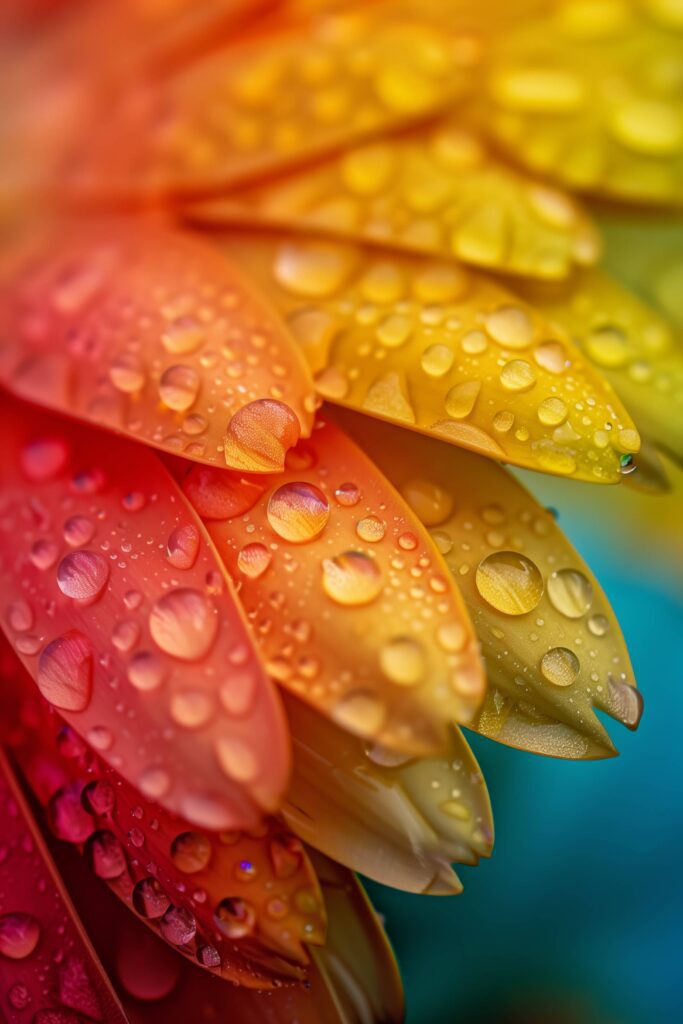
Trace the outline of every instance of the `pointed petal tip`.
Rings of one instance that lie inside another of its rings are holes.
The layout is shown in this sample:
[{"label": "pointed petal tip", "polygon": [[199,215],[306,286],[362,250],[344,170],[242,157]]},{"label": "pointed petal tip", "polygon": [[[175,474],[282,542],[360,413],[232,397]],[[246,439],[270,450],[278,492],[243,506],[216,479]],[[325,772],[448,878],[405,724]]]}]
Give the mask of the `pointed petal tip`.
[{"label": "pointed petal tip", "polygon": [[428,886],[424,891],[424,895],[443,896],[448,896],[459,895],[463,890],[463,886],[458,876],[450,865],[444,863],[439,865],[432,880]]}]

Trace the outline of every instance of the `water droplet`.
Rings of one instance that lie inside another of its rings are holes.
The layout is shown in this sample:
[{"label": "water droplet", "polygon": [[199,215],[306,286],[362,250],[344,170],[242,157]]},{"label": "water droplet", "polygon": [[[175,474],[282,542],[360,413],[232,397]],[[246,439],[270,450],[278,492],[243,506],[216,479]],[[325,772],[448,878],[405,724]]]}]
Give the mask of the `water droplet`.
[{"label": "water droplet", "polygon": [[413,478],[401,487],[402,495],[424,525],[430,527],[439,525],[449,518],[453,510],[453,499],[450,493],[439,485],[428,480],[420,478]]},{"label": "water droplet", "polygon": [[541,367],[552,373],[559,374],[565,370],[567,365],[567,355],[564,347],[560,342],[554,341],[548,341],[542,343],[534,349],[534,361]]},{"label": "water droplet", "polygon": [[29,556],[32,563],[35,567],[42,571],[49,569],[54,565],[57,559],[59,551],[57,546],[54,542],[44,539],[37,541],[32,545]]},{"label": "water droplet", "polygon": [[175,722],[185,728],[198,728],[206,724],[214,712],[213,700],[209,694],[199,690],[184,689],[174,693],[171,699],[170,708],[171,716]]},{"label": "water droplet", "polygon": [[184,873],[191,874],[204,870],[210,862],[212,851],[211,843],[208,837],[200,833],[194,832],[184,832],[175,837],[171,846],[171,856],[176,867]]},{"label": "water droplet", "polygon": [[106,584],[109,577],[109,566],[103,557],[95,552],[88,550],[78,550],[65,555],[59,564],[57,571],[57,584],[64,595],[75,600],[93,600],[100,594]]},{"label": "water droplet", "polygon": [[505,364],[500,373],[500,381],[505,389],[514,392],[521,392],[529,390],[536,384],[536,374],[531,365],[526,360],[516,359]]},{"label": "water droplet", "polygon": [[564,687],[571,685],[575,681],[580,669],[580,664],[578,659],[572,651],[563,647],[558,647],[547,651],[542,658],[540,664],[541,671],[545,679],[555,686]]},{"label": "water droplet", "polygon": [[354,691],[343,698],[332,708],[332,717],[340,726],[352,732],[368,736],[375,736],[383,726],[386,716],[386,709],[383,703],[370,691]]},{"label": "water droplet", "polygon": [[526,311],[519,307],[507,306],[499,309],[487,316],[485,324],[486,330],[490,337],[503,347],[509,349],[523,349],[530,345],[534,336],[534,328],[532,320]]},{"label": "water droplet", "polygon": [[21,454],[21,467],[28,479],[36,483],[43,482],[53,479],[63,471],[68,461],[69,451],[65,442],[60,438],[42,438],[33,441],[26,445]]},{"label": "water droplet", "polygon": [[283,879],[292,878],[301,867],[303,856],[301,843],[296,837],[285,834],[280,834],[272,838],[269,844],[269,854],[276,877]]},{"label": "water droplet", "polygon": [[451,388],[446,395],[445,402],[445,408],[448,416],[454,419],[463,419],[471,414],[481,389],[480,380],[463,382]]},{"label": "water droplet", "polygon": [[197,951],[197,959],[204,967],[211,968],[219,968],[221,965],[221,960],[219,952],[214,946],[208,945],[200,945]]},{"label": "water droplet", "polygon": [[224,454],[227,467],[250,472],[277,472],[284,468],[286,452],[297,444],[300,434],[299,421],[292,409],[284,403],[273,399],[261,399],[249,403],[235,413],[229,422],[224,444]]},{"label": "water droplet", "polygon": [[307,242],[285,244],[278,251],[274,267],[274,276],[280,285],[294,295],[312,298],[319,298],[327,296],[338,290],[347,278],[353,265],[351,250],[339,245]]},{"label": "water droplet", "polygon": [[165,914],[170,905],[170,900],[157,879],[150,876],[139,881],[133,889],[132,900],[136,911],[142,916],[149,919],[159,919]]},{"label": "water droplet", "polygon": [[340,505],[347,507],[351,507],[356,505],[360,499],[360,493],[359,488],[353,483],[347,482],[340,485],[335,491],[335,498]]},{"label": "water droplet", "polygon": [[170,535],[167,544],[167,558],[171,565],[178,569],[185,570],[190,569],[195,563],[199,548],[199,531],[194,524],[188,523],[177,527]]},{"label": "water droplet", "polygon": [[104,816],[109,814],[113,811],[115,804],[115,796],[113,788],[109,783],[99,780],[94,780],[86,785],[81,795],[81,801],[84,808],[88,813],[97,816]]},{"label": "water droplet", "polygon": [[169,942],[178,946],[186,945],[194,939],[197,928],[195,916],[187,909],[179,906],[170,906],[162,918],[159,925],[162,936]]},{"label": "water droplet", "polygon": [[214,916],[215,922],[222,934],[231,939],[240,939],[245,937],[253,931],[256,921],[256,914],[254,908],[247,902],[239,898],[225,898],[217,905]]},{"label": "water droplet", "polygon": [[34,619],[33,610],[29,604],[23,599],[20,598],[10,604],[7,610],[6,619],[9,626],[14,632],[21,633],[25,632],[33,627]]},{"label": "water droplet", "polygon": [[323,492],[317,486],[304,482],[290,482],[280,487],[272,494],[267,506],[267,515],[270,526],[280,537],[293,543],[303,543],[311,540],[320,535],[328,522],[330,513],[328,501]]},{"label": "water droplet", "polygon": [[89,639],[78,631],[72,630],[54,640],[45,647],[39,658],[37,682],[40,691],[47,701],[61,710],[76,712],[84,711],[90,702],[92,686],[92,667],[93,651]]},{"label": "water droplet", "polygon": [[522,554],[512,551],[493,552],[479,563],[476,573],[476,585],[482,597],[494,608],[508,615],[519,615],[527,613],[537,606],[543,593],[543,578],[536,565]]},{"label": "water droplet", "polygon": [[114,741],[114,737],[111,731],[108,727],[101,725],[97,725],[90,728],[86,735],[90,745],[99,751],[108,751],[113,745]]},{"label": "water droplet", "polygon": [[541,402],[537,411],[537,415],[540,422],[548,426],[557,426],[563,423],[567,416],[568,412],[567,406],[560,398],[554,397],[549,397]]},{"label": "water droplet", "polygon": [[91,541],[95,532],[95,526],[93,522],[85,516],[79,515],[75,515],[66,520],[63,527],[63,532],[64,538],[69,545],[73,547],[78,547]]},{"label": "water droplet", "polygon": [[48,804],[47,813],[48,822],[51,830],[57,838],[73,843],[82,843],[93,833],[95,826],[92,816],[84,809],[82,802],[82,789],[79,783],[70,783],[55,791]]},{"label": "water droplet", "polygon": [[271,563],[272,559],[272,554],[265,545],[255,542],[242,548],[238,554],[237,563],[238,570],[244,575],[252,579],[260,577],[267,570]]},{"label": "water droplet", "polygon": [[11,987],[8,993],[8,1000],[13,1009],[22,1010],[28,1006],[31,1000],[31,996],[28,987],[19,981]]},{"label": "water droplet", "polygon": [[382,588],[382,574],[375,562],[369,556],[357,551],[348,551],[332,559],[324,559],[322,564],[323,576],[323,588],[326,594],[339,604],[353,606],[368,604],[378,596]]},{"label": "water droplet", "polygon": [[581,618],[589,610],[592,603],[593,593],[592,584],[580,571],[571,569],[563,569],[552,573],[548,580],[547,587],[548,595],[553,606],[561,613],[567,617],[573,619]]},{"label": "water droplet", "polygon": [[155,689],[161,685],[165,677],[164,665],[153,652],[139,652],[129,662],[127,673],[129,681],[139,690],[146,691]]},{"label": "water droplet", "polygon": [[116,389],[125,394],[133,394],[139,392],[144,386],[146,378],[146,373],[144,365],[139,357],[133,353],[123,352],[114,358],[109,371],[110,380]]},{"label": "water droplet", "polygon": [[122,498],[121,503],[125,510],[133,512],[139,511],[145,507],[146,501],[145,495],[138,491],[134,491],[127,494]]},{"label": "water droplet", "polygon": [[596,636],[604,636],[607,632],[609,628],[609,624],[608,620],[605,616],[598,614],[590,616],[588,620],[588,627],[591,633]]},{"label": "water droplet", "polygon": [[25,959],[33,953],[37,946],[41,936],[41,926],[37,919],[30,914],[21,912],[6,913],[0,917],[0,954],[12,960],[18,960]]},{"label": "water droplet", "polygon": [[91,835],[86,843],[85,852],[91,866],[97,876],[104,879],[110,879],[119,878],[127,868],[126,858],[122,847],[115,835],[110,830],[99,830]]},{"label": "water droplet", "polygon": [[454,361],[454,354],[451,348],[440,343],[429,346],[423,353],[421,359],[421,366],[425,373],[432,377],[437,378],[441,377],[448,373],[452,366]]},{"label": "water droplet", "polygon": [[437,641],[443,650],[450,653],[460,652],[463,648],[467,637],[466,629],[458,622],[443,623],[437,628],[436,635]]},{"label": "water droplet", "polygon": [[167,351],[176,355],[182,355],[190,353],[199,348],[205,341],[204,331],[200,324],[191,316],[181,316],[170,323],[162,335],[162,343]]},{"label": "water droplet", "polygon": [[369,543],[376,543],[383,539],[385,532],[385,523],[375,516],[368,516],[359,521],[356,526],[356,532],[359,538]]},{"label": "water droplet", "polygon": [[256,756],[250,746],[242,740],[224,735],[216,741],[215,748],[217,757],[220,765],[225,774],[230,778],[243,783],[250,782],[258,775],[259,767]]},{"label": "water droplet", "polygon": [[398,314],[392,314],[383,320],[383,322],[377,327],[376,334],[378,340],[385,348],[398,348],[407,342],[411,335],[413,327],[412,321],[408,317]]},{"label": "water droplet", "polygon": [[181,365],[173,365],[165,370],[161,376],[159,383],[159,394],[162,401],[167,407],[175,411],[183,412],[189,409],[196,400],[199,391],[200,379],[198,373],[192,367]]},{"label": "water droplet", "polygon": [[381,669],[387,678],[397,685],[406,686],[413,686],[419,684],[424,677],[426,670],[426,661],[425,652],[421,644],[408,637],[398,637],[383,646],[380,651],[379,660]]},{"label": "water droplet", "polygon": [[149,627],[152,638],[162,651],[184,661],[196,661],[207,655],[215,639],[218,629],[218,617],[213,606],[205,596],[198,591],[187,588],[178,588],[164,595],[154,604],[149,617]]}]

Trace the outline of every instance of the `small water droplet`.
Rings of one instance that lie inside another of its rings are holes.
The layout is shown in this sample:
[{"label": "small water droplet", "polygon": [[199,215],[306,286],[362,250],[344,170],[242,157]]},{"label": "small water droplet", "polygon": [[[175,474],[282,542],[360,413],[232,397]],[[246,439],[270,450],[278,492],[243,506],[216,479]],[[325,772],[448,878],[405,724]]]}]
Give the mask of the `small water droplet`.
[{"label": "small water droplet", "polygon": [[368,604],[378,596],[382,588],[382,574],[375,562],[369,556],[357,551],[348,551],[332,559],[324,559],[322,564],[323,578],[323,589],[328,596],[339,604],[353,606]]},{"label": "small water droplet", "polygon": [[224,443],[224,454],[226,465],[230,468],[250,472],[274,472],[283,470],[287,451],[298,443],[300,432],[299,421],[292,409],[284,403],[273,399],[259,399],[244,406],[233,415],[228,425]]},{"label": "small water droplet", "polygon": [[60,589],[65,596],[77,600],[93,600],[100,594],[106,584],[109,577],[109,566],[103,557],[95,552],[88,550],[78,550],[65,555],[59,564],[57,571],[57,582]]},{"label": "small water droplet", "polygon": [[119,841],[111,831],[105,829],[93,833],[87,841],[85,848],[86,855],[93,870],[98,877],[105,879],[119,878],[127,868],[126,857]]},{"label": "small water droplet", "polygon": [[350,507],[355,506],[358,502],[360,498],[360,492],[358,486],[351,482],[344,482],[335,491],[335,497],[338,503],[343,506]]},{"label": "small water droplet", "polygon": [[12,960],[21,960],[30,956],[36,948],[41,936],[41,927],[39,921],[31,914],[20,912],[6,913],[0,917],[0,954]]},{"label": "small water droplet", "polygon": [[265,545],[256,542],[245,546],[240,550],[237,560],[237,566],[240,572],[249,578],[254,579],[263,575],[270,565],[272,560],[272,554]]},{"label": "small water droplet", "polygon": [[200,379],[198,373],[192,367],[181,365],[173,365],[165,370],[161,376],[159,383],[159,395],[163,403],[169,408],[175,411],[182,412],[186,411],[195,403],[199,391]]},{"label": "small water droplet", "polygon": [[37,681],[40,691],[47,701],[61,710],[76,712],[84,711],[90,702],[92,686],[92,666],[93,652],[89,639],[78,631],[72,630],[54,640],[45,647],[39,658]]},{"label": "small water droplet", "polygon": [[293,543],[303,543],[311,540],[320,535],[329,520],[330,512],[328,501],[323,492],[317,486],[304,482],[290,482],[278,488],[271,496],[268,503],[267,512],[268,521],[273,530],[282,538]]},{"label": "small water droplet", "polygon": [[199,531],[194,524],[188,523],[177,527],[170,535],[167,544],[167,556],[169,563],[178,569],[185,570],[190,569],[194,564],[197,558],[199,547]]},{"label": "small water droplet", "polygon": [[254,908],[247,902],[239,898],[225,898],[217,905],[214,916],[215,922],[221,933],[231,940],[240,939],[245,937],[253,931],[256,923],[256,914]]},{"label": "small water droplet", "polygon": [[205,596],[198,591],[187,588],[178,588],[162,596],[153,606],[149,618],[149,625],[151,636],[160,649],[168,654],[185,661],[196,661],[207,655],[215,639],[218,629],[218,619],[213,606]]},{"label": "small water droplet", "polygon": [[419,684],[424,678],[427,666],[425,651],[421,644],[408,637],[398,637],[383,646],[380,651],[379,660],[381,669],[387,678],[397,685],[406,686],[413,686]]},{"label": "small water droplet", "polygon": [[546,652],[542,658],[540,664],[541,671],[545,679],[553,685],[561,687],[569,686],[575,681],[580,669],[579,660],[571,650],[561,647],[557,647]]},{"label": "small water droplet", "polygon": [[571,619],[581,618],[591,607],[593,596],[592,584],[580,571],[572,569],[563,569],[551,574],[547,584],[548,595],[553,606],[562,614]]},{"label": "small water droplet", "polygon": [[356,532],[359,538],[369,543],[376,543],[383,539],[385,532],[385,525],[382,520],[375,516],[368,516],[359,521],[356,526]]},{"label": "small water droplet", "polygon": [[184,832],[175,837],[171,846],[171,856],[176,867],[184,873],[191,874],[204,870],[209,864],[212,853],[211,843],[208,837],[200,833],[194,832]]},{"label": "small water droplet", "polygon": [[495,609],[509,615],[519,615],[527,613],[537,606],[543,593],[543,578],[536,565],[524,555],[513,551],[493,552],[479,563],[476,573],[476,585],[482,597]]},{"label": "small water droplet", "polygon": [[170,900],[159,882],[156,878],[150,876],[139,881],[133,889],[132,898],[133,904],[137,912],[142,916],[149,919],[159,919],[165,914],[170,905]]}]

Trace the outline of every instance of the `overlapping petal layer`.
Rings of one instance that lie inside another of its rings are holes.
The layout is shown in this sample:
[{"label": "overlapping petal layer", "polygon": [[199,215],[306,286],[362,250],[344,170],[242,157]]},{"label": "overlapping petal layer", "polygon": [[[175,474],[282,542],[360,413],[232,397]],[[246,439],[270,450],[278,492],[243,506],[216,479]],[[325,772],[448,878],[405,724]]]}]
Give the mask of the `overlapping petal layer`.
[{"label": "overlapping petal layer", "polygon": [[238,223],[269,225],[322,232],[446,258],[454,257],[472,264],[540,278],[556,278],[566,275],[573,265],[595,263],[600,249],[598,235],[580,206],[570,197],[516,171],[487,149],[482,140],[455,118],[433,127],[348,148],[340,155],[257,186],[243,188],[229,195],[188,207],[187,214],[191,220],[211,225]]},{"label": "overlapping petal layer", "polygon": [[395,429],[379,423],[371,424],[345,413],[342,422],[356,436],[362,436],[366,450],[422,519],[459,584],[481,643],[489,684],[486,701],[473,727],[479,732],[510,745],[548,755],[576,759],[603,757],[615,752],[610,739],[592,709],[597,708],[635,729],[642,713],[642,699],[635,685],[626,647],[616,619],[598,582],[556,525],[553,517],[500,466],[416,435],[402,437],[399,445]]},{"label": "overlapping petal layer", "polygon": [[29,811],[18,782],[4,753],[0,749],[0,838],[3,854],[0,860],[0,989],[4,1019],[10,1024],[22,1024],[30,1013],[34,1024],[71,1024],[86,1018],[105,1024],[127,1024],[126,1015],[82,927]]},{"label": "overlapping petal layer", "polygon": [[318,390],[328,400],[425,432],[494,458],[545,471],[598,482],[618,481],[622,456],[638,450],[640,439],[629,416],[612,390],[565,333],[557,329],[497,281],[463,264],[434,262],[337,243],[231,231],[221,239],[226,251],[245,268],[287,320],[312,370]]},{"label": "overlapping petal layer", "polygon": [[[184,492],[204,522],[233,580],[271,678],[354,733],[400,751],[415,754],[433,751],[445,741],[448,721],[470,721],[483,699],[484,685],[476,641],[458,591],[424,527],[360,449],[335,426],[319,419],[312,437],[290,452],[286,472],[271,477],[261,493],[252,490],[250,506],[235,503],[235,489],[241,482],[224,471],[195,467],[184,481]],[[241,487],[253,486],[253,481],[243,479]]]},{"label": "overlapping petal layer", "polygon": [[519,285],[519,293],[576,341],[584,354],[611,383],[647,438],[678,458],[683,460],[683,337],[670,326],[664,317],[598,270],[579,271],[565,282],[546,285],[527,281]]},{"label": "overlapping petal layer", "polygon": [[496,38],[489,54],[487,89],[481,103],[481,123],[512,156],[532,170],[553,177],[569,188],[633,200],[680,205],[683,183],[683,21],[678,0],[617,0],[597,3],[560,0]]},{"label": "overlapping petal layer", "polygon": [[283,468],[285,450],[310,431],[315,403],[308,369],[285,329],[233,263],[213,247],[188,234],[143,220],[98,222],[70,230],[68,239],[56,231],[8,257],[0,292],[0,380],[19,395],[196,460],[229,465],[257,472]]},{"label": "overlapping petal layer", "polygon": [[374,744],[368,744],[342,730],[293,697],[287,697],[286,706],[294,743],[294,772],[283,811],[286,822],[309,844],[349,867],[384,884],[408,891],[442,895],[460,892],[462,887],[449,862],[473,864],[492,851],[493,825],[486,786],[474,756],[459,729],[451,732],[449,745],[441,758],[411,759]]},{"label": "overlapping petal layer", "polygon": [[114,892],[168,943],[199,964],[225,978],[251,988],[268,988],[278,983],[275,979],[304,977],[299,965],[309,962],[303,943],[323,942],[325,916],[319,885],[301,843],[276,820],[268,818],[249,833],[196,831],[189,824],[148,800],[106,765],[33,690],[27,677],[16,676],[14,681],[6,680],[17,706],[9,744],[38,800],[46,808],[48,821],[55,836],[81,848],[93,873],[108,883]]},{"label": "overlapping petal layer", "polygon": [[0,409],[0,578],[2,582],[2,626],[43,694],[90,744],[142,793],[199,825],[219,829],[252,827],[265,809],[276,807],[287,785],[290,755],[285,718],[276,693],[263,673],[235,596],[203,528],[154,452],[13,403],[4,395]]}]

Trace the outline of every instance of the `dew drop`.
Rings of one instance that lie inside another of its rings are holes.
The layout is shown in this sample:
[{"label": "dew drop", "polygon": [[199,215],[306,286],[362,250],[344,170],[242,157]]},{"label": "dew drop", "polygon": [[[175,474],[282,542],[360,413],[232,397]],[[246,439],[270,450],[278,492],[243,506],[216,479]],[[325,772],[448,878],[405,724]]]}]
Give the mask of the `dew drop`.
[{"label": "dew drop", "polygon": [[170,905],[170,900],[157,879],[150,876],[138,881],[133,890],[132,899],[135,910],[142,916],[148,919],[157,919],[163,917]]},{"label": "dew drop", "polygon": [[20,912],[13,912],[0,916],[0,954],[12,960],[21,960],[30,956],[38,945],[41,935],[41,926],[37,919],[31,914]]},{"label": "dew drop", "polygon": [[305,543],[320,535],[328,522],[330,513],[328,501],[323,492],[317,486],[303,482],[290,482],[280,487],[271,495],[267,509],[267,515],[270,526],[280,537],[293,543]]},{"label": "dew drop", "polygon": [[505,364],[500,373],[500,379],[501,383],[506,390],[516,392],[521,392],[529,390],[536,384],[536,374],[531,365],[526,360],[516,359]]},{"label": "dew drop", "polygon": [[14,632],[23,633],[32,628],[34,621],[33,609],[24,599],[20,598],[10,604],[6,613],[6,620],[9,626]]},{"label": "dew drop", "polygon": [[59,551],[57,546],[54,542],[44,539],[37,541],[32,545],[29,556],[33,565],[40,570],[44,571],[52,567],[55,563],[57,559]]},{"label": "dew drop", "polygon": [[270,565],[272,560],[272,554],[265,545],[256,542],[247,545],[240,550],[238,554],[237,563],[238,570],[244,575],[252,579],[258,578],[263,575]]},{"label": "dew drop", "polygon": [[110,830],[99,830],[91,835],[87,841],[85,848],[86,856],[95,874],[99,877],[105,879],[112,879],[119,878],[127,868],[126,858],[122,847],[115,835]]},{"label": "dew drop", "polygon": [[161,376],[159,383],[159,395],[163,403],[169,408],[175,411],[184,412],[188,410],[196,400],[199,391],[200,379],[198,373],[192,367],[181,365],[173,365],[165,370]]},{"label": "dew drop", "polygon": [[195,832],[184,832],[175,837],[171,845],[171,856],[176,867],[184,873],[191,874],[204,870],[210,862],[212,851],[211,842],[205,835]]},{"label": "dew drop", "polygon": [[164,665],[153,652],[138,652],[131,660],[128,665],[127,674],[130,683],[139,690],[144,691],[154,690],[161,685],[165,677]]},{"label": "dew drop", "polygon": [[161,934],[166,940],[174,945],[181,946],[186,945],[194,939],[197,929],[196,920],[193,914],[186,908],[177,906],[170,906],[161,919],[159,926]]},{"label": "dew drop", "polygon": [[93,833],[95,826],[92,816],[84,809],[82,802],[82,790],[79,783],[70,783],[55,791],[48,804],[47,813],[48,822],[51,830],[57,838],[73,843],[82,843]]},{"label": "dew drop", "polygon": [[382,588],[382,574],[375,562],[369,556],[357,551],[348,551],[332,559],[324,559],[322,564],[323,580],[323,588],[326,594],[338,604],[349,606],[358,606],[368,604],[378,596]]},{"label": "dew drop", "polygon": [[426,661],[425,652],[421,644],[408,637],[398,637],[381,647],[379,658],[380,666],[385,676],[393,683],[403,686],[413,686],[419,684],[424,677],[426,670]]},{"label": "dew drop", "polygon": [[84,711],[90,702],[92,686],[92,669],[93,651],[89,639],[77,630],[71,630],[49,643],[44,649],[40,656],[38,667],[37,683],[43,697],[57,709],[78,712]]},{"label": "dew drop", "polygon": [[170,711],[172,719],[179,725],[187,729],[198,728],[206,724],[214,711],[213,701],[208,694],[200,690],[184,689],[173,694],[170,704]]},{"label": "dew drop", "polygon": [[547,589],[550,600],[555,609],[570,619],[578,619],[587,613],[591,606],[593,597],[593,588],[589,580],[579,571],[572,569],[563,569],[552,573],[548,580]]},{"label": "dew drop", "polygon": [[383,726],[386,716],[386,709],[383,703],[370,691],[355,691],[342,698],[332,709],[332,717],[340,726],[352,732],[368,736],[375,736]]},{"label": "dew drop", "polygon": [[335,498],[340,505],[347,507],[351,507],[356,505],[360,499],[360,490],[353,482],[347,482],[341,484],[335,491]]},{"label": "dew drop", "polygon": [[224,446],[225,463],[229,468],[252,472],[275,472],[284,469],[286,452],[297,444],[300,434],[299,421],[292,409],[284,403],[273,399],[259,399],[244,406],[233,415],[228,425]]},{"label": "dew drop", "polygon": [[547,426],[557,426],[563,423],[567,416],[568,412],[566,404],[560,398],[554,397],[549,397],[542,401],[537,410],[537,415],[540,422]]},{"label": "dew drop", "polygon": [[149,627],[152,638],[161,650],[170,655],[184,661],[196,661],[207,655],[213,644],[218,630],[218,619],[213,606],[203,594],[196,590],[185,588],[178,588],[162,596],[153,606],[149,616]]},{"label": "dew drop", "polygon": [[274,267],[274,275],[278,283],[290,293],[310,298],[319,298],[327,296],[338,290],[347,278],[352,266],[351,250],[339,245],[320,243],[303,242],[287,244],[281,247],[277,254]]},{"label": "dew drop", "polygon": [[125,394],[133,394],[138,392],[143,388],[146,378],[145,368],[139,357],[133,353],[124,352],[116,356],[109,369],[109,378],[116,389]]},{"label": "dew drop", "polygon": [[448,416],[454,419],[464,419],[472,413],[481,388],[480,380],[465,381],[452,387],[447,393],[445,399],[445,408]]},{"label": "dew drop", "polygon": [[167,544],[167,558],[170,564],[178,569],[185,570],[190,569],[195,563],[199,548],[199,531],[194,524],[189,523],[178,526],[170,535]]},{"label": "dew drop", "polygon": [[162,343],[168,352],[177,355],[189,354],[199,348],[205,342],[205,334],[200,324],[192,316],[182,316],[171,322],[162,335]]},{"label": "dew drop", "polygon": [[222,769],[228,777],[242,783],[250,782],[257,776],[259,768],[257,759],[251,748],[244,741],[228,736],[222,736],[216,742],[215,747],[217,758]]},{"label": "dew drop", "polygon": [[502,551],[490,554],[479,563],[476,572],[476,585],[482,597],[495,609],[509,615],[519,615],[527,613],[537,606],[543,593],[543,578],[536,565],[522,554],[512,551]]},{"label": "dew drop", "polygon": [[422,368],[427,375],[431,377],[438,378],[444,376],[452,367],[454,360],[454,354],[451,348],[441,343],[429,346],[423,353],[421,359],[421,364]]},{"label": "dew drop", "polygon": [[599,637],[603,636],[608,632],[609,626],[608,620],[605,616],[598,614],[590,616],[587,623],[589,629],[592,634]]},{"label": "dew drop", "polygon": [[401,487],[402,495],[424,525],[430,527],[439,525],[449,518],[453,510],[453,499],[450,493],[439,485],[423,478],[415,478],[410,480]]},{"label": "dew drop", "polygon": [[103,557],[95,552],[88,550],[79,550],[67,554],[60,562],[57,571],[57,584],[64,595],[75,600],[93,600],[100,594],[106,584],[109,577],[109,566]]},{"label": "dew drop", "polygon": [[69,451],[65,442],[60,438],[42,438],[30,442],[23,450],[21,454],[21,467],[28,479],[36,483],[43,482],[53,479],[65,469],[69,456]]},{"label": "dew drop", "polygon": [[64,538],[69,545],[73,547],[78,547],[91,541],[95,532],[95,526],[93,522],[85,516],[79,515],[75,515],[66,520],[63,527],[63,532]]},{"label": "dew drop", "polygon": [[302,849],[300,841],[294,836],[282,834],[273,837],[269,845],[269,854],[276,877],[282,879],[292,878],[302,865]]},{"label": "dew drop", "polygon": [[376,543],[383,539],[385,532],[385,524],[377,516],[368,516],[359,521],[356,526],[356,532],[360,539],[368,543]]},{"label": "dew drop", "polygon": [[87,812],[95,816],[102,816],[110,814],[113,810],[115,805],[115,796],[113,788],[109,783],[99,780],[94,780],[86,785],[81,795],[81,801],[84,808]]},{"label": "dew drop", "polygon": [[504,348],[513,349],[522,349],[528,347],[533,340],[534,332],[533,322],[525,310],[518,307],[505,306],[488,315],[485,324],[486,330],[490,337]]},{"label": "dew drop", "polygon": [[541,671],[545,679],[552,684],[559,687],[565,687],[570,685],[575,681],[580,669],[580,664],[578,659],[572,651],[563,647],[558,647],[550,650],[542,657],[540,664]]},{"label": "dew drop", "polygon": [[217,905],[214,916],[215,922],[221,933],[230,939],[240,939],[245,937],[253,931],[256,921],[256,914],[254,908],[247,902],[239,898],[225,898]]}]

